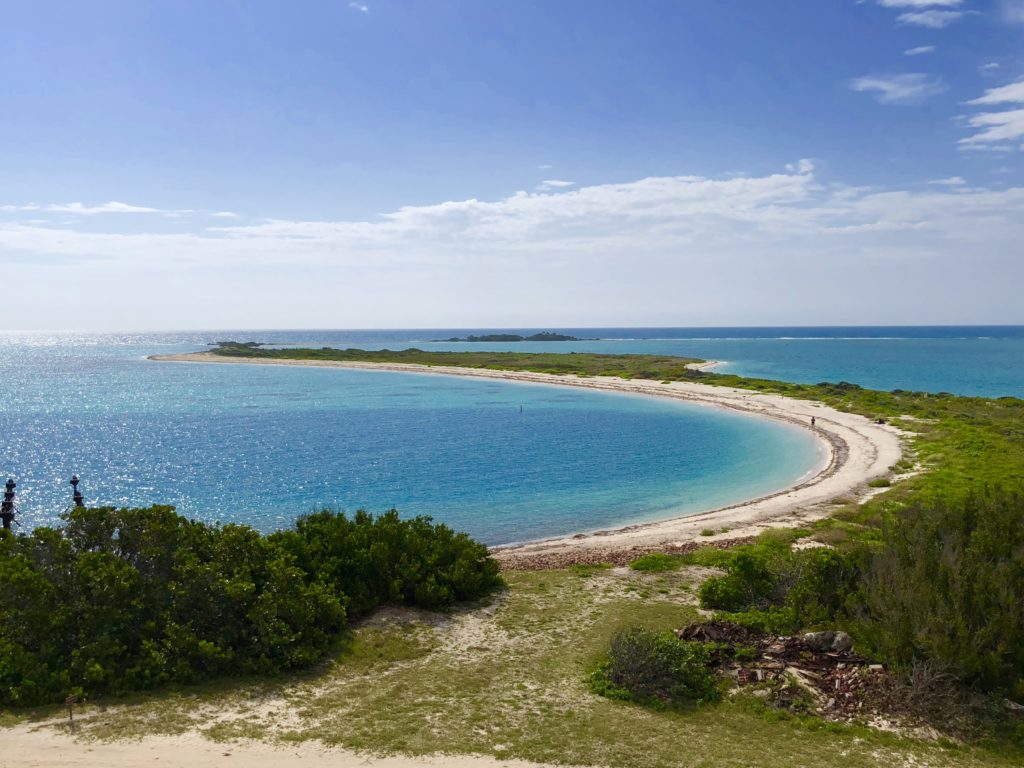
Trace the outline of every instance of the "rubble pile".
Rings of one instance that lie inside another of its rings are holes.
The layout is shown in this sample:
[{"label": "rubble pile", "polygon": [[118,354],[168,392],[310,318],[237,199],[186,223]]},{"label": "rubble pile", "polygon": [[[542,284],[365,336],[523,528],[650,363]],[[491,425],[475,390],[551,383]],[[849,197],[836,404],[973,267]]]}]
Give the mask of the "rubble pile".
[{"label": "rubble pile", "polygon": [[768,635],[725,621],[716,620],[690,625],[675,632],[680,639],[712,644],[711,653],[712,663],[720,674],[734,679],[739,689],[754,687],[753,693],[763,697],[773,706],[798,712],[814,713],[829,719],[844,720],[883,712],[890,698],[887,693],[891,686],[891,679],[882,665],[874,664],[852,651],[852,639],[846,633],[832,631],[785,637]]}]

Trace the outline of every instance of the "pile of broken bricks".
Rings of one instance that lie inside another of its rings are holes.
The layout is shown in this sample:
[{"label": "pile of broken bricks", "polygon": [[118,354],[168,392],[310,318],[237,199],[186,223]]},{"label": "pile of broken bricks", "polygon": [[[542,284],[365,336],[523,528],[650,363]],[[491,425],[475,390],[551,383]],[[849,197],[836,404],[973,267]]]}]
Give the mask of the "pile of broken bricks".
[{"label": "pile of broken bricks", "polygon": [[803,702],[823,717],[846,720],[876,712],[885,705],[891,681],[884,667],[852,652],[853,640],[846,632],[830,631],[783,637],[766,635],[726,621],[710,621],[691,625],[675,632],[681,640],[713,643],[712,663],[722,675],[732,677],[740,688],[757,685],[756,694],[764,696],[775,706],[790,709],[796,708],[796,702]]}]

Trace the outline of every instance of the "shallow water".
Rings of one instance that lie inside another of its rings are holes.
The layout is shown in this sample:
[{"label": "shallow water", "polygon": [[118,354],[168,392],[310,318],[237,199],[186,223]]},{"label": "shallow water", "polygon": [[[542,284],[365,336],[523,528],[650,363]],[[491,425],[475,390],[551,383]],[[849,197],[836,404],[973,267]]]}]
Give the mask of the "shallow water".
[{"label": "shallow water", "polygon": [[223,522],[244,522],[266,531],[289,526],[298,514],[326,506],[344,510],[398,508],[403,515],[428,514],[491,545],[614,526],[704,510],[776,490],[795,481],[815,464],[820,446],[803,430],[728,412],[659,399],[546,386],[427,375],[289,367],[155,363],[144,358],[148,354],[195,350],[224,333],[86,336],[19,334],[0,337],[0,472],[17,478],[23,525],[54,524],[70,498],[69,476],[78,473],[88,502],[119,505],[174,504],[187,516]]}]

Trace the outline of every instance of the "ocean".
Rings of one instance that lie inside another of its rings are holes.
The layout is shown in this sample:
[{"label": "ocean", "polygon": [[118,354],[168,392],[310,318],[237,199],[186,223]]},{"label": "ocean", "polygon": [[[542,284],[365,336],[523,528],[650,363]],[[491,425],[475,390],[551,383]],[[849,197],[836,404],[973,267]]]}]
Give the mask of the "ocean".
[{"label": "ocean", "polygon": [[867,386],[989,395],[1024,395],[1024,332],[1021,328],[923,329],[548,329],[599,341],[472,345],[430,340],[487,332],[488,328],[390,331],[227,331],[145,334],[8,333],[0,335],[0,474],[16,478],[23,527],[56,524],[70,500],[69,477],[77,472],[89,504],[131,505],[172,504],[188,517],[224,523],[246,523],[266,532],[289,526],[299,514],[322,508],[379,512],[395,506],[405,516],[425,514],[492,545],[620,526],[706,510],[777,490],[804,476],[817,461],[818,446],[803,430],[738,414],[647,397],[444,376],[266,366],[156,363],[146,355],[199,350],[218,339],[375,348],[578,350],[669,353],[725,360],[726,370],[797,381],[848,380]]}]

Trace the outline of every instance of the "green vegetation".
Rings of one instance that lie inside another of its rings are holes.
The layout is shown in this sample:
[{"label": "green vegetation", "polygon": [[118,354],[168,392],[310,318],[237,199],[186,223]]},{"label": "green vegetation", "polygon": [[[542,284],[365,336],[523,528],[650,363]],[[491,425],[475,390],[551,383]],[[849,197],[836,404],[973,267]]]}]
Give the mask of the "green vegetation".
[{"label": "green vegetation", "polygon": [[907,504],[886,522],[882,544],[867,560],[858,601],[868,619],[862,634],[879,656],[908,667],[916,661],[927,661],[980,691],[992,691],[1024,703],[1024,493],[995,490],[957,498]]},{"label": "green vegetation", "polygon": [[361,511],[352,518],[325,512],[299,519],[295,530],[264,536],[243,525],[210,526],[178,516],[170,506],[144,509],[76,509],[68,513],[63,529],[37,528],[30,534],[0,533],[0,699],[0,703],[21,706],[61,701],[68,695],[115,694],[230,675],[269,674],[311,666],[338,645],[348,618],[362,616],[385,603],[437,609],[485,596],[501,585],[497,566],[483,546],[425,518],[401,521],[394,511],[375,518]]},{"label": "green vegetation", "polygon": [[642,556],[630,563],[630,568],[637,571],[654,572],[662,572],[674,570],[680,566],[680,558],[662,553],[651,553]]},{"label": "green vegetation", "polygon": [[232,342],[215,347],[211,352],[221,356],[246,358],[416,364],[431,366],[453,366],[510,371],[520,370],[561,375],[591,376],[600,375],[630,378],[683,378],[687,371],[686,365],[697,361],[679,357],[642,355],[608,355],[585,353],[547,353],[475,351],[467,352],[425,352],[417,349],[368,351],[359,349],[275,349],[255,348]]},{"label": "green vegetation", "polygon": [[[846,768],[885,768],[908,765],[936,768],[1007,768],[1020,766],[1022,754],[981,745],[926,742],[859,726],[847,726],[767,708],[751,695],[724,696],[719,703],[686,708],[648,708],[592,694],[588,677],[620,630],[637,624],[657,633],[701,620],[692,598],[707,569],[685,565],[664,575],[604,568],[583,579],[566,570],[506,573],[507,587],[490,605],[438,614],[406,609],[386,609],[353,626],[352,637],[336,660],[311,671],[271,680],[233,680],[111,701],[92,701],[75,710],[78,731],[82,739],[136,739],[149,734],[190,734],[225,741],[251,737],[287,745],[336,746],[350,749],[411,754],[484,754],[506,762],[514,758],[558,764],[608,766],[612,768],[706,768],[710,766],[763,766],[767,768],[817,768],[839,762]],[[57,707],[28,714],[34,725],[62,714]],[[640,592],[661,583],[669,592],[642,597]]]},{"label": "green vegetation", "polygon": [[755,544],[715,553],[717,565],[726,567],[726,575],[709,577],[700,587],[699,596],[702,607],[730,612],[729,618],[737,623],[771,633],[789,634],[803,628],[812,628],[833,622],[850,594],[857,589],[859,570],[847,557],[831,549],[821,548],[793,551],[784,537],[764,536]]},{"label": "green vegetation", "polygon": [[716,701],[719,694],[714,676],[710,669],[710,654],[706,644],[680,641],[671,630],[656,632],[637,626],[622,630],[612,639],[607,657],[590,676],[591,689],[596,693],[611,698],[663,706]]},{"label": "green vegetation", "polygon": [[581,341],[577,337],[549,332],[542,332],[526,336],[515,334],[490,334],[477,336],[471,335],[464,338],[453,337],[445,340],[451,342],[511,342],[534,341]]}]

